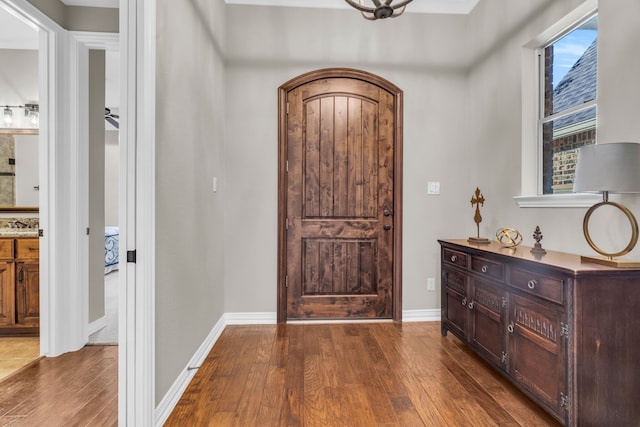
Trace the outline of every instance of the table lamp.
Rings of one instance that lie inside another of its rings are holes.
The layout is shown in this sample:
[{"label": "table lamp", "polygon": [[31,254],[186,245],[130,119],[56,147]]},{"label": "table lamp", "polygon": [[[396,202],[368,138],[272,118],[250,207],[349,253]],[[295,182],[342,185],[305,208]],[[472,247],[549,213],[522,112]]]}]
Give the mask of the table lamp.
[{"label": "table lamp", "polygon": [[[591,257],[583,256],[582,261],[617,267],[640,267],[640,261],[631,261],[615,259],[630,252],[635,246],[638,240],[638,224],[634,216],[629,209],[622,205],[608,200],[609,193],[640,193],[640,143],[607,143],[584,146],[578,149],[574,186],[573,192],[595,192],[603,194],[603,201],[592,206],[585,215],[583,222],[583,232],[590,247],[604,257]],[[610,253],[599,248],[593,241],[589,232],[589,220],[596,209],[605,205],[612,206],[622,211],[631,223],[631,237],[627,246],[618,252]]]}]

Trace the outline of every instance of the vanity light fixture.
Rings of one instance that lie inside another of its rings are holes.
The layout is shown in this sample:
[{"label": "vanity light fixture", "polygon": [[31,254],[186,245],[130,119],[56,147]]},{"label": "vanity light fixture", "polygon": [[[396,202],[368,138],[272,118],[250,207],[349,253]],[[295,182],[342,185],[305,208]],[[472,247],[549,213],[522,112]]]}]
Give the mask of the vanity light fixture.
[{"label": "vanity light fixture", "polygon": [[[574,186],[573,192],[591,192],[602,193],[603,201],[592,206],[585,215],[583,222],[583,233],[590,247],[604,257],[582,257],[583,262],[597,263],[615,267],[640,267],[640,262],[614,259],[628,253],[634,248],[638,240],[639,231],[638,222],[630,210],[621,204],[609,201],[609,193],[640,193],[640,143],[604,143],[584,146],[578,149]],[[607,252],[598,247],[593,241],[589,232],[589,220],[596,209],[606,205],[612,206],[623,212],[631,224],[631,236],[628,245],[623,249],[617,252]]]},{"label": "vanity light fixture", "polygon": [[404,13],[406,6],[414,0],[399,0],[396,4],[392,4],[394,0],[366,0],[372,2],[374,6],[365,6],[365,0],[344,0],[352,7],[360,11],[363,17],[368,20],[374,20],[398,17]]},{"label": "vanity light fixture", "polygon": [[13,123],[13,113],[10,107],[8,105],[4,107],[3,114],[3,123],[5,127],[11,127]]},{"label": "vanity light fixture", "polygon": [[24,105],[5,105],[2,115],[2,123],[3,127],[8,128],[13,127],[16,123],[14,120],[13,109],[24,109],[24,115],[28,118],[28,122],[33,128],[37,128],[39,124],[39,105],[34,103],[29,103]]}]

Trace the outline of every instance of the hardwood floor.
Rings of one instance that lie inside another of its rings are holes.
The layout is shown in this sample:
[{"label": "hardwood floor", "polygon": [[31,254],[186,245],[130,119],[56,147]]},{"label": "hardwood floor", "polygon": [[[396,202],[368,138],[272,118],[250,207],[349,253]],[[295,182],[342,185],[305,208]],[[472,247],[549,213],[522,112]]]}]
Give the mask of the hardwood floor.
[{"label": "hardwood floor", "polygon": [[166,426],[418,426],[558,426],[555,421],[475,355],[454,336],[440,337],[440,322],[421,323],[299,324],[257,326],[228,326],[201,367],[167,421]]},{"label": "hardwood floor", "polygon": [[0,382],[0,426],[52,426],[117,426],[117,346],[87,346],[79,351],[65,354],[55,358],[44,358],[30,365],[19,372]]}]

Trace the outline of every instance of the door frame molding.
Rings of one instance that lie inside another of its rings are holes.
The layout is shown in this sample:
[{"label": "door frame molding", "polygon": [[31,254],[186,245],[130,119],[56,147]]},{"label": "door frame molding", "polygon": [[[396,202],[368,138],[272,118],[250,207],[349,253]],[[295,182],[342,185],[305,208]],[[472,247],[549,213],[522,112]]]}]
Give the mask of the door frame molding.
[{"label": "door frame molding", "polygon": [[347,78],[361,80],[376,85],[394,96],[394,178],[393,182],[394,196],[393,208],[394,212],[393,219],[394,238],[393,245],[393,321],[402,321],[402,212],[403,138],[403,91],[394,84],[379,76],[365,71],[348,68],[326,68],[312,71],[293,78],[279,87],[278,92],[278,255],[277,278],[277,323],[283,323],[287,321],[287,298],[286,275],[287,268],[286,233],[285,224],[287,209],[287,182],[286,178],[287,156],[287,93],[297,87],[318,80],[330,78]]}]

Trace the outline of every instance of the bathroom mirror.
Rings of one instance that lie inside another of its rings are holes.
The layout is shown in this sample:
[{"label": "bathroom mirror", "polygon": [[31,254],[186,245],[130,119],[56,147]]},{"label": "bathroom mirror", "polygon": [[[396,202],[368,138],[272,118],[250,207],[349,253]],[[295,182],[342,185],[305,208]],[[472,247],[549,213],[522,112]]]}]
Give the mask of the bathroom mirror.
[{"label": "bathroom mirror", "polygon": [[5,129],[0,129],[0,212],[38,212],[39,188],[38,129]]}]

